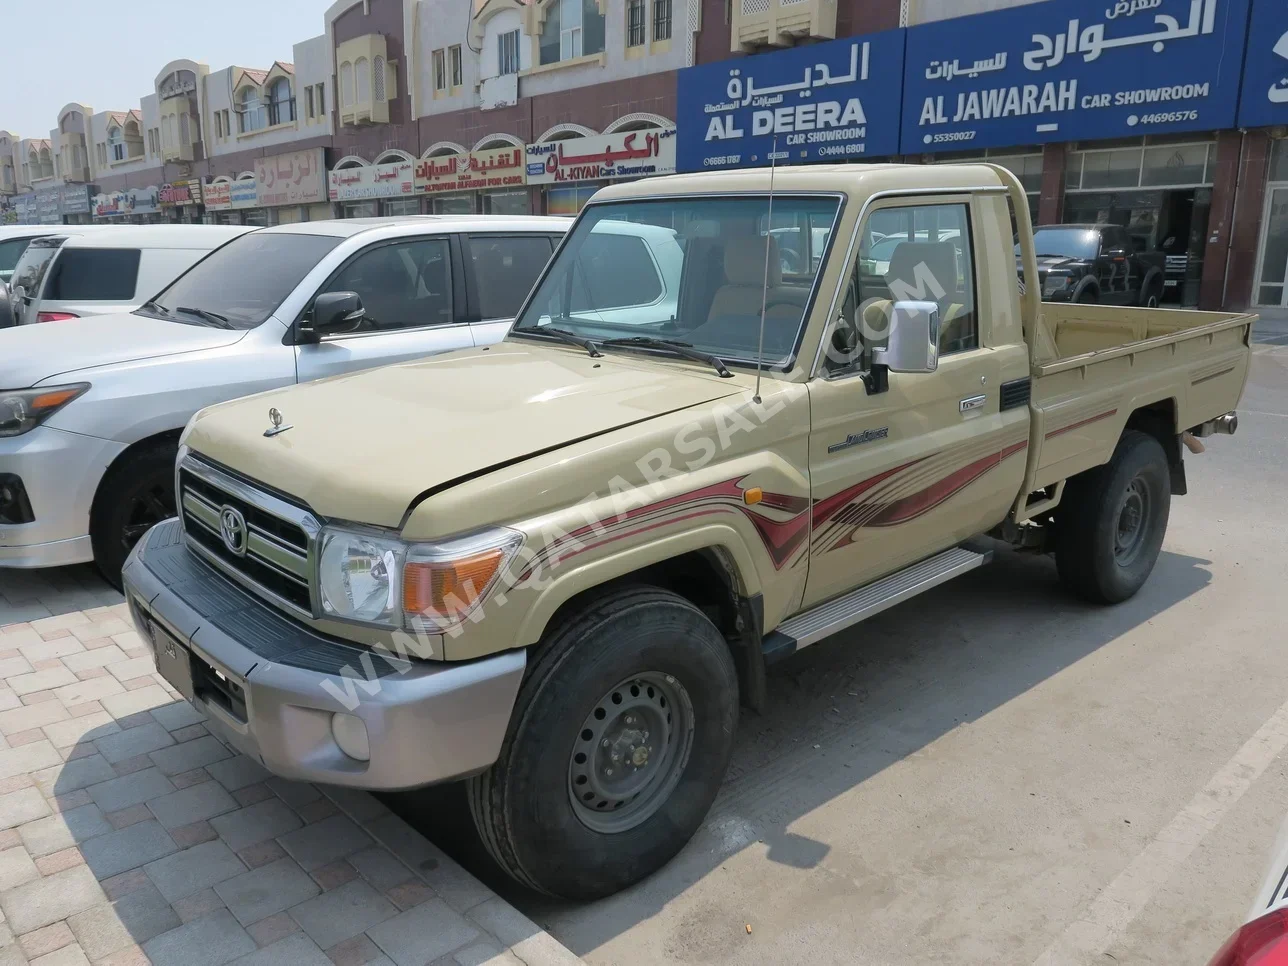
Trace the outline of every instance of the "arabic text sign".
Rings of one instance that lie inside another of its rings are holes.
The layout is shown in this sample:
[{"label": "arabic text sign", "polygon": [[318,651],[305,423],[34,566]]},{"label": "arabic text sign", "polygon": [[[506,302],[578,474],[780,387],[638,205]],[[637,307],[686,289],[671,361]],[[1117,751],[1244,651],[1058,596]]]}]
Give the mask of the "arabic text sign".
[{"label": "arabic text sign", "polygon": [[1240,127],[1256,127],[1288,124],[1288,4],[1283,0],[1254,0],[1238,122]]},{"label": "arabic text sign", "polygon": [[123,216],[134,214],[149,214],[158,211],[158,187],[151,186],[146,188],[135,188],[95,195],[93,202],[93,213],[99,217]]},{"label": "arabic text sign", "polygon": [[202,194],[204,204],[207,210],[225,210],[231,208],[231,184],[226,181],[214,181],[204,184]]},{"label": "arabic text sign", "polygon": [[696,66],[681,71],[678,78],[678,170],[689,171],[769,164],[776,135],[779,163],[877,157],[898,153],[900,101],[903,72],[904,31],[898,30]]},{"label": "arabic text sign", "polygon": [[527,179],[529,184],[545,184],[641,177],[674,173],[676,169],[676,128],[663,128],[585,137],[527,145],[525,150]]},{"label": "arabic text sign", "polygon": [[264,206],[298,205],[324,202],[328,199],[322,148],[315,148],[256,160],[255,165],[257,204]]},{"label": "arabic text sign", "polygon": [[415,168],[415,184],[418,191],[433,193],[518,187],[527,184],[525,150],[521,147],[506,147],[424,159],[417,162]]},{"label": "arabic text sign", "polygon": [[1234,125],[1249,0],[1052,0],[1000,11],[922,25],[908,29],[901,148],[904,154],[926,153],[1227,128]]},{"label": "arabic text sign", "polygon": [[329,194],[332,201],[345,201],[363,199],[397,197],[414,193],[415,187],[412,162],[402,161],[392,163],[345,168],[331,171],[329,175]]},{"label": "arabic text sign", "polygon": [[252,176],[248,178],[239,178],[231,183],[229,190],[229,199],[233,208],[245,208],[254,207],[259,204],[258,180]]}]

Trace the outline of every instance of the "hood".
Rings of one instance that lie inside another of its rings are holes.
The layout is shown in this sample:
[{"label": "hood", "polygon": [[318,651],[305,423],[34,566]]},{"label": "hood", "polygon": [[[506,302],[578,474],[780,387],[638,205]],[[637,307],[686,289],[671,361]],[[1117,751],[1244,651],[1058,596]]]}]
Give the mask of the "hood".
[{"label": "hood", "polygon": [[[1039,272],[1039,280],[1043,282],[1050,271],[1072,270],[1084,268],[1088,262],[1084,259],[1057,255],[1047,255],[1036,258]],[[1022,279],[1024,272],[1022,259],[1017,257],[1016,263],[1018,273]]]},{"label": "hood", "polygon": [[[745,388],[739,379],[725,379],[685,365],[613,353],[600,358],[524,340],[468,350],[265,393],[205,410],[191,423],[185,442],[196,451],[276,490],[298,498],[324,517],[390,527],[399,527],[408,508],[422,494],[540,453],[641,421],[735,394]],[[278,409],[287,430],[266,439],[270,408]]]},{"label": "hood", "polygon": [[166,321],[133,314],[114,314],[8,328],[0,332],[0,389],[26,388],[57,377],[101,366],[219,347],[235,343],[246,335],[246,330],[226,330]]}]

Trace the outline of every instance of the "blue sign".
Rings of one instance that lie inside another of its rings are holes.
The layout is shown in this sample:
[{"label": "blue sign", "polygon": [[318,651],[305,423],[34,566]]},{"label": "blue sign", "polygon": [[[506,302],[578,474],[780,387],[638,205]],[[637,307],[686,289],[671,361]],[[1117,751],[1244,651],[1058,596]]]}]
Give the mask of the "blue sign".
[{"label": "blue sign", "polygon": [[1239,126],[1248,128],[1277,125],[1288,125],[1288,3],[1283,0],[1254,0],[1238,122]]},{"label": "blue sign", "polygon": [[[908,29],[901,148],[904,155],[1229,128],[1234,126],[1250,0],[1051,0],[1001,11],[936,22]],[[1269,6],[1284,7],[1284,0],[1259,0]]]},{"label": "blue sign", "polygon": [[897,154],[903,68],[904,30],[886,32],[701,65],[682,70],[678,73],[677,140],[677,171],[694,171],[769,165],[777,137],[777,163],[857,160]]}]

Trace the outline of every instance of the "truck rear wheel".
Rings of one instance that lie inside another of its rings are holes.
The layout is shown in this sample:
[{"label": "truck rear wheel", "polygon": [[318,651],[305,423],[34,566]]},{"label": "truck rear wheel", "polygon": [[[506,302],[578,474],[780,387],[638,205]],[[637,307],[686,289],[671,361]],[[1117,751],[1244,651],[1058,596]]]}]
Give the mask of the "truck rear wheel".
[{"label": "truck rear wheel", "polygon": [[598,597],[550,631],[521,687],[511,725],[496,764],[467,783],[471,813],[485,846],[500,866],[520,883],[553,895],[582,900],[610,895],[656,871],[678,853],[700,826],[722,782],[732,752],[739,705],[737,676],[729,649],[719,630],[693,605],[673,593],[650,587],[630,587]]},{"label": "truck rear wheel", "polygon": [[1171,490],[1169,465],[1163,446],[1152,436],[1130,429],[1123,434],[1109,463],[1070,479],[1057,513],[1056,560],[1061,581],[1078,596],[1093,603],[1114,604],[1132,597],[1148,579],[1159,554],[1169,518]]}]

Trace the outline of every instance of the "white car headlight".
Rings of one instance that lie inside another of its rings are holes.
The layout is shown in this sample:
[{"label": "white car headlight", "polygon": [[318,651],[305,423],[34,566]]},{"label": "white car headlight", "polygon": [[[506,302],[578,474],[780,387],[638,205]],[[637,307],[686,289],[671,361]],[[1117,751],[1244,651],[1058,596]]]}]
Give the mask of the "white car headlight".
[{"label": "white car headlight", "polygon": [[321,535],[317,566],[321,616],[390,628],[401,627],[439,632],[450,629],[474,613],[501,578],[523,542],[522,533],[504,528],[494,528],[440,543],[407,543],[395,537],[328,526]]},{"label": "white car headlight", "polygon": [[318,584],[322,616],[385,626],[401,625],[400,600],[402,563],[407,548],[399,539],[329,528],[322,533],[318,563]]},{"label": "white car headlight", "polygon": [[10,391],[0,390],[0,437],[10,437],[22,435],[34,428],[90,388],[89,384],[82,383],[63,386],[16,390]]}]

